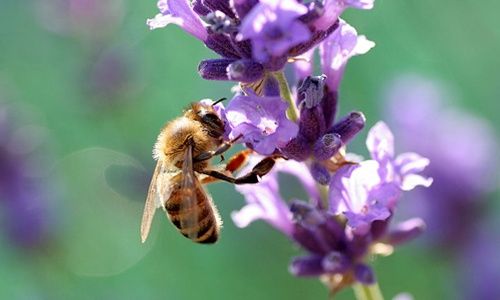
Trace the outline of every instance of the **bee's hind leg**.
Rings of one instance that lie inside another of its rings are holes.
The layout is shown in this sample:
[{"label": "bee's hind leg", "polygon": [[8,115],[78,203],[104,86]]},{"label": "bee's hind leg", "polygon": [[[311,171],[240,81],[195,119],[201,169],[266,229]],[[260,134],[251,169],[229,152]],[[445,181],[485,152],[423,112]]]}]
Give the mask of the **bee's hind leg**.
[{"label": "bee's hind leg", "polygon": [[250,172],[240,177],[235,178],[227,175],[219,171],[213,170],[205,170],[201,173],[217,179],[229,182],[235,184],[247,184],[258,183],[261,177],[267,174],[273,167],[275,163],[275,157],[266,157],[254,166]]}]

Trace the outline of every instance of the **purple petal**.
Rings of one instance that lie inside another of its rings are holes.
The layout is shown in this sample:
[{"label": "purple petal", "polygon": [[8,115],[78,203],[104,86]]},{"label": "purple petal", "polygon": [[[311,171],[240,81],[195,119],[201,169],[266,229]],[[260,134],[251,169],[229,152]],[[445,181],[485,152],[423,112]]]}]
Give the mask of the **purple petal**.
[{"label": "purple petal", "polygon": [[370,129],[367,137],[366,144],[372,158],[377,161],[381,162],[387,159],[392,159],[394,156],[394,138],[392,133],[384,122],[380,121]]},{"label": "purple petal", "polygon": [[425,223],[422,219],[418,218],[414,218],[405,221],[397,225],[395,229],[391,230],[388,234],[384,239],[384,242],[393,245],[397,245],[408,242],[408,241],[412,240],[422,234],[426,227]]},{"label": "purple petal", "polygon": [[344,21],[340,20],[339,27],[325,40],[320,45],[320,54],[322,70],[327,77],[327,85],[333,90],[338,90],[339,85],[347,62],[352,56],[364,54],[376,45],[371,41],[367,40],[365,36],[358,36],[356,30]]},{"label": "purple petal", "polygon": [[369,9],[373,8],[374,0],[326,0],[324,4],[324,14],[319,18],[315,21],[314,25],[317,29],[322,30],[327,28],[336,21],[343,12],[347,7],[351,7],[361,9]]},{"label": "purple petal", "polygon": [[321,197],[316,185],[315,181],[311,175],[307,170],[307,166],[303,163],[298,162],[293,160],[289,160],[285,162],[277,163],[272,171],[287,173],[292,175],[296,177],[300,181],[306,192],[312,200],[314,204],[320,203]]},{"label": "purple petal", "polygon": [[402,179],[401,185],[401,189],[405,191],[409,191],[413,189],[417,186],[421,186],[428,187],[432,184],[433,180],[432,178],[426,178],[422,176],[417,174],[421,172],[428,166],[430,162],[427,158],[423,157],[418,154],[414,153],[404,153],[399,155],[394,162],[397,168]]},{"label": "purple petal", "polygon": [[[277,229],[290,236],[293,230],[292,215],[286,203],[281,197],[278,190],[278,184],[275,172],[274,174],[267,174],[260,183],[252,185],[240,185],[236,186],[236,190],[244,195],[247,203],[241,210],[232,213],[231,216],[237,227],[246,227],[252,222],[259,219],[265,220]],[[247,168],[242,170],[242,174],[250,170]]]},{"label": "purple petal", "polygon": [[153,19],[147,19],[147,25],[152,29],[161,28],[166,26],[171,23],[176,24],[195,37],[203,41],[207,39],[207,31],[198,15],[193,11],[188,1],[186,0],[159,0],[157,5],[160,11]]},{"label": "purple petal", "polygon": [[356,165],[343,167],[336,172],[331,181],[329,195],[330,207],[330,211],[335,214],[344,214],[348,220],[348,225],[353,229],[356,234],[365,234],[370,228],[370,224],[376,220],[386,220],[390,215],[390,211],[386,203],[392,203],[395,195],[390,187],[385,186],[381,180],[378,173],[379,165],[376,161],[371,160],[369,161],[364,161]]},{"label": "purple petal", "polygon": [[226,115],[229,125],[233,129],[229,136],[232,138],[242,134],[242,141],[251,145],[259,154],[268,155],[273,153],[276,148],[284,147],[298,132],[298,126],[294,123],[286,118],[286,110],[288,106],[280,97],[259,97],[255,95],[244,96],[240,95],[233,97],[226,110]]}]

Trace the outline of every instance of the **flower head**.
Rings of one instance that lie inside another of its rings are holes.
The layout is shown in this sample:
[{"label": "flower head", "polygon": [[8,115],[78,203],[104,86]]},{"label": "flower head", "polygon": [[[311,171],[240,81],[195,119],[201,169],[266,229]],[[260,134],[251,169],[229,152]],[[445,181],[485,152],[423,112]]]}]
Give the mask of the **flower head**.
[{"label": "flower head", "polygon": [[306,25],[299,21],[299,17],[308,12],[307,7],[293,0],[261,0],[243,20],[238,37],[236,37],[240,40],[250,39],[252,43],[253,57],[260,62],[266,62],[271,56],[280,56],[284,54],[292,47],[309,39],[310,33]]},{"label": "flower head", "polygon": [[367,146],[373,159],[365,161],[358,164],[345,166],[336,172],[330,184],[330,208],[334,214],[344,214],[348,221],[348,225],[357,233],[365,234],[370,228],[370,224],[374,221],[387,219],[390,215],[403,191],[408,191],[419,185],[429,187],[433,179],[424,177],[419,174],[429,164],[429,160],[414,153],[404,153],[395,158],[392,133],[383,122],[378,122],[370,131],[367,138]]},{"label": "flower head", "polygon": [[[393,229],[389,229],[390,217],[393,213],[384,203],[370,205],[371,217],[365,215],[358,220],[348,220],[348,227],[340,220],[345,215],[337,211],[331,201],[329,206],[325,207],[315,186],[315,180],[309,172],[305,172],[308,167],[303,163],[291,160],[277,162],[276,167],[257,184],[236,186],[237,190],[244,195],[247,203],[241,210],[232,214],[234,222],[240,227],[246,227],[250,222],[260,219],[267,222],[298,244],[306,253],[301,256],[293,258],[289,267],[290,272],[297,276],[325,276],[332,279],[335,274],[341,278],[331,291],[336,291],[356,281],[365,284],[372,284],[375,280],[372,269],[364,262],[367,256],[371,254],[376,244],[381,243],[391,247],[408,241],[419,235],[425,227],[420,219],[414,219],[401,223]],[[278,177],[283,173],[291,175],[298,180],[306,193],[306,197],[302,200],[295,198],[288,200],[282,194],[282,188],[278,184]],[[352,191],[359,191],[368,186],[369,179],[364,181],[362,177],[356,178],[352,176],[344,178],[343,184],[349,185]],[[381,187],[378,195],[373,194],[374,198],[381,199],[391,198],[395,203],[395,198],[400,196],[401,190],[397,189],[396,193],[392,194],[390,190]],[[349,195],[352,200],[351,206],[361,206],[366,197],[365,193]],[[378,174],[376,166],[372,170],[372,174],[367,174],[365,165],[358,170],[376,179]],[[356,222],[363,223],[365,230],[353,232],[352,224]],[[372,187],[379,183],[373,179]],[[253,157],[252,165],[259,158]],[[351,168],[345,168],[344,172],[349,172]],[[369,161],[373,165],[377,166],[375,161]],[[242,170],[243,174],[248,170]]]},{"label": "flower head", "polygon": [[331,172],[327,166],[330,159],[334,156],[364,127],[365,121],[364,115],[359,112],[353,112],[339,120],[335,120],[338,94],[330,89],[325,83],[327,76],[308,76],[302,80],[297,92],[297,102],[300,112],[298,133],[282,150],[287,157],[300,161],[312,160],[310,167],[311,172],[318,182],[323,185],[327,185],[330,179]]},{"label": "flower head", "polygon": [[[147,22],[151,29],[160,28],[172,23],[179,25],[186,31],[201,40],[209,48],[221,56],[220,58],[203,60],[198,67],[199,73],[203,78],[211,80],[231,80],[243,82],[256,82],[264,78],[266,73],[282,70],[289,59],[300,56],[315,48],[333,32],[338,26],[338,16],[340,12],[334,14],[330,13],[333,2],[314,1],[306,3],[293,0],[273,0],[195,1],[191,4],[186,0],[159,0],[158,7],[161,12]],[[370,8],[367,4],[348,3],[344,5],[362,8]]]},{"label": "flower head", "polygon": [[[433,161],[425,173],[434,178],[435,183],[429,189],[419,190],[409,195],[413,201],[407,201],[407,205],[402,207],[403,211],[418,212],[428,225],[427,240],[434,246],[444,247],[448,250],[458,251],[469,244],[476,234],[477,229],[470,227],[484,217],[483,213],[491,203],[487,195],[495,186],[497,177],[498,161],[496,154],[498,147],[498,141],[489,123],[467,111],[450,105],[456,101],[441,83],[419,75],[405,75],[400,77],[391,84],[387,92],[388,104],[386,114],[403,149],[414,149]],[[412,205],[415,201],[419,205]]]},{"label": "flower head", "polygon": [[286,112],[288,105],[279,97],[261,97],[254,95],[237,95],[230,102],[225,112],[226,117],[231,129],[229,138],[234,138],[242,134],[242,140],[249,145],[256,151],[261,154],[266,155],[272,154],[276,149],[284,146],[297,134],[298,128],[296,124],[286,118]]},{"label": "flower head", "polygon": [[21,126],[14,117],[19,115],[17,108],[0,100],[0,203],[4,215],[2,228],[14,245],[25,248],[33,248],[43,245],[50,236],[47,215],[47,190],[40,177],[35,174],[38,170],[34,160],[39,158],[36,153],[42,142],[44,130],[40,127],[32,125]]}]

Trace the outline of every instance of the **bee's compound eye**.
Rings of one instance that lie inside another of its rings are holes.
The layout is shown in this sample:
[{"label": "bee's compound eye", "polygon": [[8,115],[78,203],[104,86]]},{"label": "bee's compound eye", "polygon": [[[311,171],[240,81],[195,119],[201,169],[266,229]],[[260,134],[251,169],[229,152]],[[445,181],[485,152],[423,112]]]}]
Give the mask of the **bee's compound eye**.
[{"label": "bee's compound eye", "polygon": [[204,115],[203,114],[202,118],[205,123],[212,124],[217,124],[221,123],[221,121],[220,119],[216,114],[212,113],[208,113]]}]

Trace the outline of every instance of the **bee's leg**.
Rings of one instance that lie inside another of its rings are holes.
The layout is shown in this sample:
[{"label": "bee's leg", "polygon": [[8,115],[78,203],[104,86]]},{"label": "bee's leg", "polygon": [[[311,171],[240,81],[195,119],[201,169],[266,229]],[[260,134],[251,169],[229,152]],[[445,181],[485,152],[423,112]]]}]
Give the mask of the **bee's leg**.
[{"label": "bee's leg", "polygon": [[243,135],[240,134],[235,138],[229,141],[223,142],[216,150],[203,152],[198,155],[195,157],[193,157],[193,162],[197,162],[204,161],[210,159],[214,156],[220,155],[227,151],[236,141],[240,139]]},{"label": "bee's leg", "polygon": [[[217,175],[211,176],[206,176],[200,180],[203,185],[204,184],[215,182],[221,180],[230,181],[226,178],[231,178],[232,174],[236,171],[240,169],[247,161],[249,156],[253,151],[249,149],[245,149],[237,153],[231,157],[223,169],[219,169],[219,173],[221,173],[226,176],[222,179],[216,178]],[[216,170],[213,171],[216,172]]]},{"label": "bee's leg", "polygon": [[[250,172],[240,177],[235,178],[227,175],[219,171],[213,170],[205,170],[201,173],[217,179],[229,182],[235,184],[245,184],[258,183],[260,178],[265,175],[271,170],[275,163],[275,157],[267,157],[263,159],[256,165],[253,168]],[[227,172],[228,171],[226,167]]]}]

